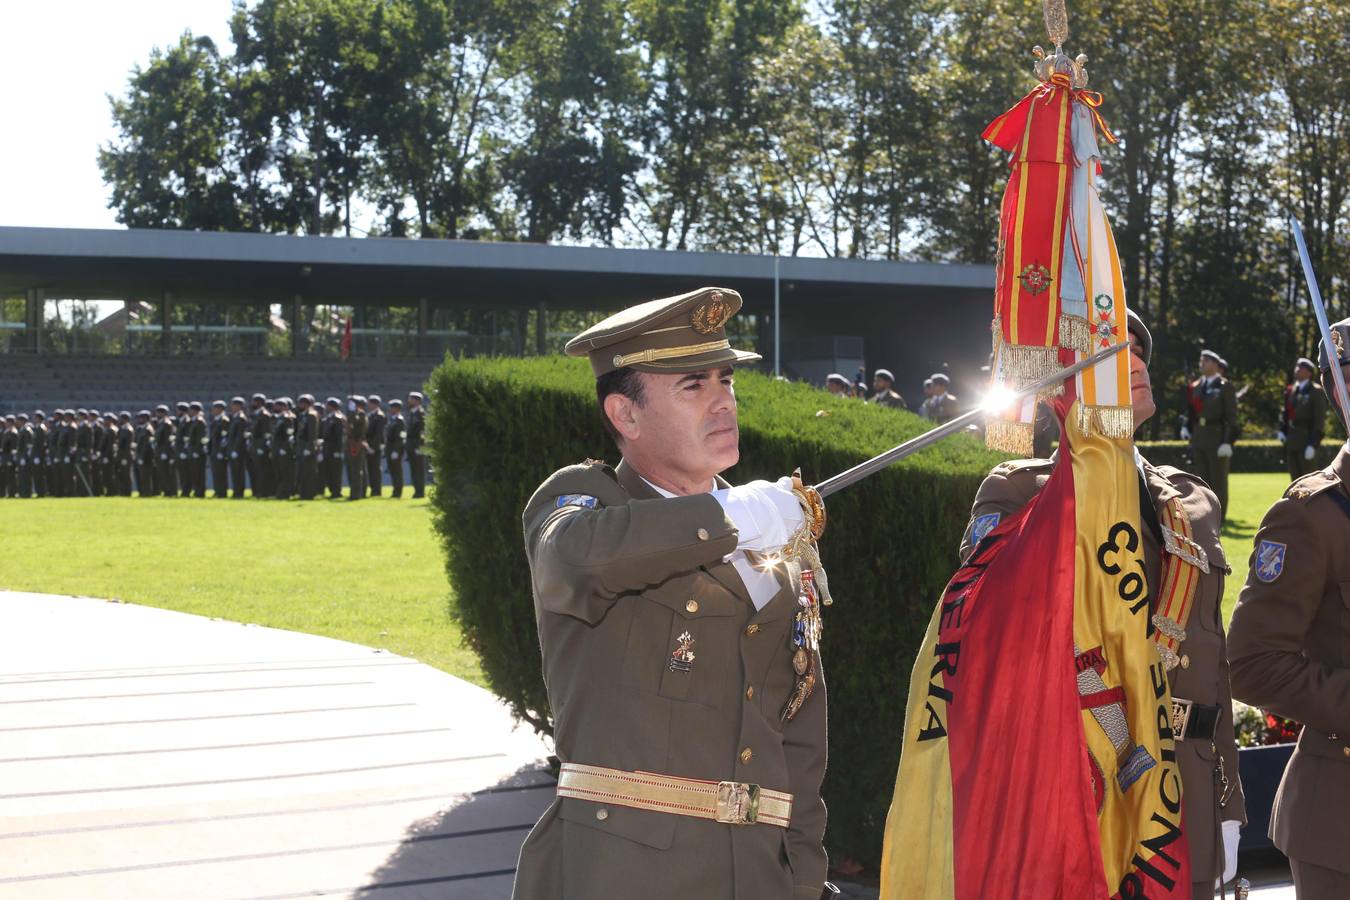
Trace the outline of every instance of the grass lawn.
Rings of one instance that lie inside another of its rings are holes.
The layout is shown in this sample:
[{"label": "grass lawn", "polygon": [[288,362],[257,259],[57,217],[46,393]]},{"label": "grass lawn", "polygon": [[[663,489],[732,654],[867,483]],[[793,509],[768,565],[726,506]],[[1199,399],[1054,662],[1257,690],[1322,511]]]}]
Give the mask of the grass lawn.
[{"label": "grass lawn", "polygon": [[450,593],[426,500],[414,500],[371,497],[354,505],[343,501],[276,501],[152,498],[33,499],[0,501],[0,534],[5,535],[0,562],[0,588],[110,598],[197,614],[333,637],[411,657],[478,684],[483,683],[475,656],[461,644],[459,631],[446,613]]},{"label": "grass lawn", "polygon": [[1224,623],[1228,622],[1240,590],[1246,581],[1249,559],[1254,543],[1254,536],[1266,512],[1273,503],[1281,497],[1290,484],[1289,475],[1282,473],[1241,473],[1230,475],[1229,490],[1229,510],[1221,535],[1225,556],[1234,573],[1226,580],[1223,608]]}]

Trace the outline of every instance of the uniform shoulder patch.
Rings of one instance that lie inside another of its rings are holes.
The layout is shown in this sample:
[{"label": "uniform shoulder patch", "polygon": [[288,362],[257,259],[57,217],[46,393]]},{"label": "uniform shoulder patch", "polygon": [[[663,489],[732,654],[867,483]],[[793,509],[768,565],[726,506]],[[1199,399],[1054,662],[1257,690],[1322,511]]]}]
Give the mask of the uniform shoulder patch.
[{"label": "uniform shoulder patch", "polygon": [[977,545],[1001,522],[1001,513],[988,513],[975,518],[972,523],[970,541],[972,546]]},{"label": "uniform shoulder patch", "polygon": [[1257,579],[1264,583],[1272,583],[1278,579],[1282,573],[1287,549],[1287,544],[1268,540],[1261,540],[1257,547],[1255,565],[1253,571]]},{"label": "uniform shoulder patch", "polygon": [[591,509],[597,508],[601,505],[598,499],[594,496],[583,494],[568,494],[557,497],[555,508],[560,509],[569,506]]}]

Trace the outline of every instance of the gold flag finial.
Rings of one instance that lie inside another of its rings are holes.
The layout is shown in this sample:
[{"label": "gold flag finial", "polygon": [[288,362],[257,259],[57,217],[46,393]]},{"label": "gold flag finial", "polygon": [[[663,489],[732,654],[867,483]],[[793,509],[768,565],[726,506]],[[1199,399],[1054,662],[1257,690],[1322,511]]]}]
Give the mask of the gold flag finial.
[{"label": "gold flag finial", "polygon": [[1053,52],[1047,55],[1041,46],[1033,47],[1033,54],[1036,58],[1034,69],[1039,80],[1049,83],[1053,75],[1058,72],[1068,77],[1076,90],[1086,88],[1088,81],[1086,67],[1087,57],[1083,53],[1070,60],[1062,47],[1069,34],[1068,17],[1065,0],[1043,0],[1043,9],[1049,36],[1054,45]]}]

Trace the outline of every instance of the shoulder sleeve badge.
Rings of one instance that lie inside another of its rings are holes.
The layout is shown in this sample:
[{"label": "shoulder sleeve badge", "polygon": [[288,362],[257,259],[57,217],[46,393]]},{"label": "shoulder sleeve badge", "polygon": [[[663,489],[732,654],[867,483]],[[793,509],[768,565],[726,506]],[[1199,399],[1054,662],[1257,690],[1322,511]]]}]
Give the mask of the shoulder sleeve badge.
[{"label": "shoulder sleeve badge", "polygon": [[1278,579],[1282,573],[1286,555],[1287,545],[1283,543],[1266,540],[1262,540],[1259,544],[1256,551],[1256,562],[1254,573],[1259,581],[1266,583],[1272,583]]},{"label": "shoulder sleeve badge", "polygon": [[579,494],[568,494],[557,497],[556,508],[560,509],[569,506],[591,509],[599,508],[600,504],[597,498],[591,495]]},{"label": "shoulder sleeve badge", "polygon": [[1001,513],[989,513],[975,518],[971,528],[971,546],[977,545],[997,526],[1001,520]]}]

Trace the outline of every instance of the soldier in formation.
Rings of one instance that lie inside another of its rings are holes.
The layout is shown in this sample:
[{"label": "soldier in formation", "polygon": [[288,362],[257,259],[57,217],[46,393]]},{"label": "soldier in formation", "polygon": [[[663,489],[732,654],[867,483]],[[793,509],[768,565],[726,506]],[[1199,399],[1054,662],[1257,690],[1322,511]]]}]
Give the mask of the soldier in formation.
[{"label": "soldier in formation", "polygon": [[1281,417],[1277,435],[1284,446],[1285,460],[1292,481],[1314,471],[1317,451],[1323,436],[1328,405],[1322,385],[1315,381],[1316,367],[1308,358],[1299,358],[1294,369],[1294,380],[1286,387]]},{"label": "soldier in formation", "polygon": [[1237,392],[1224,373],[1229,365],[1216,351],[1205,349],[1200,354],[1201,377],[1187,385],[1186,423],[1181,430],[1182,439],[1189,441],[1196,474],[1214,490],[1221,507],[1221,515],[1226,514],[1228,502],[1228,474],[1238,427]]}]

